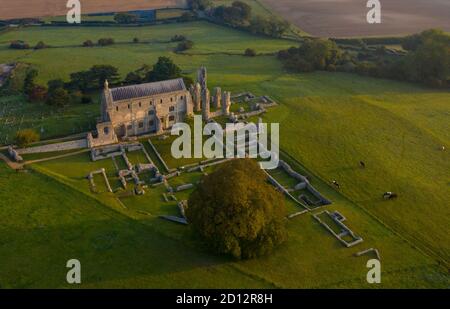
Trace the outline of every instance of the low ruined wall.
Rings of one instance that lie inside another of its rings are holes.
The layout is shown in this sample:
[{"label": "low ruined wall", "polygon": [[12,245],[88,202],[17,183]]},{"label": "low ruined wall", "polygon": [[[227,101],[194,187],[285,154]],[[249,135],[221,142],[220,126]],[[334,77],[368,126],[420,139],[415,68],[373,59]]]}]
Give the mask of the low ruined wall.
[{"label": "low ruined wall", "polygon": [[8,153],[11,159],[17,162],[22,162],[23,160],[23,159],[18,153],[12,146],[9,146],[8,149]]},{"label": "low ruined wall", "polygon": [[16,151],[20,154],[27,154],[38,153],[53,152],[69,150],[87,148],[87,140],[85,139],[81,139],[79,140],[69,141],[65,142],[50,144],[45,145],[19,149]]}]

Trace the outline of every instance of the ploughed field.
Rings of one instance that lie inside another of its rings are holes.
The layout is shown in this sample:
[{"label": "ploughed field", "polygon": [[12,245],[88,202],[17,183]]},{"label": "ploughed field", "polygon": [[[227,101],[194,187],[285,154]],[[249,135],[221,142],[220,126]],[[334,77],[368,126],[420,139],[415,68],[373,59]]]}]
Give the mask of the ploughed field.
[{"label": "ploughed field", "polygon": [[[346,224],[365,241],[351,249],[345,247],[307,213],[288,221],[289,240],[271,256],[249,261],[235,261],[210,254],[185,227],[158,219],[159,214],[177,214],[176,204],[163,202],[163,188],[151,189],[143,196],[117,198],[116,194],[90,192],[86,174],[103,166],[115,187],[112,160],[91,162],[87,153],[33,164],[31,173],[17,173],[0,163],[0,287],[69,287],[65,280],[66,260],[78,257],[83,265],[83,287],[203,287],[207,288],[270,287],[292,288],[315,287],[372,287],[366,283],[367,257],[356,258],[352,254],[372,247],[379,250],[382,261],[382,287],[449,287],[450,278],[445,269],[437,265],[449,262],[449,189],[450,152],[438,150],[443,146],[450,148],[449,106],[450,92],[424,88],[416,85],[339,73],[287,74],[272,53],[295,44],[289,41],[268,39],[196,21],[188,24],[130,28],[27,28],[0,35],[0,62],[18,60],[34,64],[39,70],[38,82],[44,84],[47,80],[60,77],[66,80],[71,72],[87,69],[94,64],[109,64],[119,67],[122,76],[144,64],[153,64],[159,56],[169,56],[192,78],[201,64],[207,66],[210,88],[220,86],[235,93],[249,91],[257,95],[268,95],[281,104],[264,115],[265,122],[280,122],[280,140],[282,151],[299,162],[292,167],[311,177],[313,185],[334,203],[324,208],[331,212],[337,210],[347,218]],[[75,105],[65,110],[63,116],[46,112],[43,118],[30,103],[17,103],[20,97],[0,99],[0,111],[5,111],[1,100],[9,102],[6,118],[0,118],[0,129],[12,134],[11,126],[17,120],[22,129],[29,123],[37,129],[44,127],[46,136],[59,135],[63,127],[69,134],[86,127],[86,111],[94,119],[98,101],[91,105]],[[21,38],[32,43],[42,40],[55,48],[34,51],[15,51],[7,48],[8,41]],[[196,44],[185,54],[173,54],[174,44],[167,41],[175,34],[184,34]],[[84,40],[111,36],[119,43],[108,47],[77,48]],[[201,175],[192,173],[173,180],[174,184],[197,183]],[[381,195],[387,191],[397,192],[400,198],[385,202]],[[264,55],[254,57],[241,56],[248,46]],[[168,156],[166,145],[157,145],[164,158]],[[329,184],[334,178],[342,185],[338,191]],[[131,44],[133,37],[140,37],[142,44]],[[288,205],[289,214],[295,211],[295,205]],[[366,163],[366,169],[359,168],[359,160]],[[182,192],[177,198],[185,199],[188,192]],[[169,167],[178,167],[173,159]]]},{"label": "ploughed field", "polygon": [[382,23],[375,25],[367,24],[366,15],[369,10],[366,6],[367,0],[259,0],[264,4],[312,36],[327,37],[347,37],[404,35],[419,32],[431,28],[440,28],[446,31],[450,31],[450,2],[446,0],[395,0],[381,1]]},{"label": "ploughed field", "polygon": [[[2,8],[0,12],[0,19],[7,19],[33,17],[54,16],[65,15],[69,11],[66,7],[67,1],[51,0],[30,1],[26,0],[2,0],[0,4]],[[187,4],[187,0],[129,0],[125,1],[119,0],[83,0],[81,9],[83,14],[102,12],[116,12],[147,9],[168,8],[176,8],[174,7],[184,8]]]}]

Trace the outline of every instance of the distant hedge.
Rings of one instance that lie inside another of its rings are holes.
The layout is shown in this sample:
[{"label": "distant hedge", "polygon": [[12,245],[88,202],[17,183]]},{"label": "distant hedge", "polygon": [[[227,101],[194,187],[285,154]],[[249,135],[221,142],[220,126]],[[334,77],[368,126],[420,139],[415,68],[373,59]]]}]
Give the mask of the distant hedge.
[{"label": "distant hedge", "polygon": [[366,44],[367,45],[394,45],[403,43],[404,37],[375,37],[373,38],[359,38],[361,39],[355,38],[346,39],[344,38],[332,38],[331,40],[339,44],[354,45],[358,46],[362,43]]}]

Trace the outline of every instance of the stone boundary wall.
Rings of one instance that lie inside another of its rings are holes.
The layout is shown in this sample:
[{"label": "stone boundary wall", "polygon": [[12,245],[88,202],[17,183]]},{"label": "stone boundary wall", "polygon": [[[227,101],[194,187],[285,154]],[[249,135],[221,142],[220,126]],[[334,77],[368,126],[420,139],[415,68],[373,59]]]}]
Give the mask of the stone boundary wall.
[{"label": "stone boundary wall", "polygon": [[111,187],[104,168],[102,168],[102,169],[91,172],[87,177],[90,182],[91,186],[94,191],[96,190],[96,186],[94,180],[94,175],[97,174],[102,174],[103,178],[104,178],[105,184],[108,190],[108,191],[112,193],[113,191]]},{"label": "stone boundary wall", "polygon": [[298,200],[285,188],[273,177],[267,172],[268,171],[263,170],[266,174],[268,176],[269,180],[272,184],[273,185],[281,190],[284,194],[290,198],[296,203],[307,210],[308,212],[310,209],[310,208],[302,203]]},{"label": "stone boundary wall", "polygon": [[[189,169],[188,168],[188,172],[194,172],[198,171],[202,172],[205,168],[221,164],[231,160],[233,160],[233,158],[224,158],[224,159],[217,161],[215,160],[217,159],[211,160],[209,161],[212,163],[208,163],[197,165]],[[214,162],[211,162],[212,161]]]},{"label": "stone boundary wall", "polygon": [[381,257],[378,250],[374,248],[370,248],[356,253],[355,254],[356,257],[359,257],[366,254],[373,252],[379,261],[381,261]]},{"label": "stone boundary wall", "polygon": [[290,176],[295,179],[299,181],[299,182],[295,187],[296,190],[305,189],[308,191],[317,198],[322,205],[321,206],[327,205],[331,204],[331,201],[330,201],[321,195],[319,191],[314,188],[306,177],[293,170],[289,164],[282,160],[279,160],[279,167],[280,167]]},{"label": "stone boundary wall", "polygon": [[86,139],[81,139],[77,140],[58,143],[50,144],[40,146],[30,147],[16,150],[20,154],[27,154],[38,153],[53,152],[69,150],[77,149],[86,148],[88,147]]}]

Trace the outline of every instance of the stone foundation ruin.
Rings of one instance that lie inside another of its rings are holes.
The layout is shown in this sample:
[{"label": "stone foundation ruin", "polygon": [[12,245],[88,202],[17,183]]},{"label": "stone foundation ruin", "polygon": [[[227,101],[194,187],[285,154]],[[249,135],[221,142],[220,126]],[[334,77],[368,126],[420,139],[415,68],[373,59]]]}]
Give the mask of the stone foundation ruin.
[{"label": "stone foundation ruin", "polygon": [[[314,218],[331,233],[342,243],[348,248],[356,245],[364,241],[360,236],[355,235],[354,232],[343,223],[347,219],[337,211],[331,213],[328,211],[324,211],[313,215]],[[320,219],[319,215],[326,215],[330,217],[336,224],[340,228],[340,232],[336,233],[328,224],[324,222]],[[354,240],[348,241],[343,238],[349,236]]]},{"label": "stone foundation ruin", "polygon": [[[146,172],[151,172],[153,175],[149,182],[162,182],[164,177],[160,173],[158,169],[151,159],[144,146],[140,143],[133,143],[129,144],[122,144],[105,146],[98,148],[91,148],[91,157],[92,161],[104,160],[110,158],[113,162],[114,167],[116,168],[116,172],[123,189],[127,189],[127,184],[131,182],[135,185],[135,194],[144,194],[145,192],[143,187],[147,183],[139,178],[139,175]],[[127,152],[131,152],[135,151],[142,151],[149,163],[139,163],[134,166],[132,165],[127,156]],[[117,157],[121,158],[125,163],[127,169],[120,169],[116,160]]]},{"label": "stone foundation ruin", "polygon": [[101,168],[101,169],[91,172],[87,177],[90,183],[91,189],[94,192],[98,192],[97,189],[94,179],[94,175],[99,174],[101,174],[103,177],[105,182],[106,188],[107,186],[108,191],[112,193],[113,191],[110,185],[106,172],[104,168]]}]

